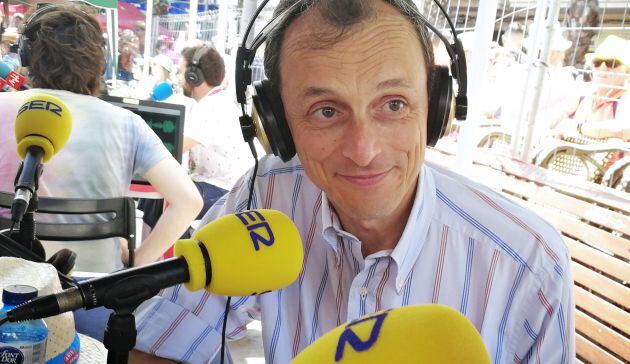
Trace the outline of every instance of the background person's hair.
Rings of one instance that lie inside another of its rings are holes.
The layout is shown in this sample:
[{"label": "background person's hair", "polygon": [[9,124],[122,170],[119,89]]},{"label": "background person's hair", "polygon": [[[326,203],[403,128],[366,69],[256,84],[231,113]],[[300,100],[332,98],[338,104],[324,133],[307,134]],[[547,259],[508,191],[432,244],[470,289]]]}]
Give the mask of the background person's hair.
[{"label": "background person's hair", "polygon": [[105,66],[105,53],[104,42],[100,25],[94,17],[73,5],[54,6],[58,7],[32,19],[27,26],[32,46],[29,76],[33,87],[64,90],[87,95],[99,95],[101,87],[102,75]]},{"label": "background person's hair", "polygon": [[[223,58],[215,48],[211,46],[207,46],[208,50],[200,57],[197,67],[200,69],[206,83],[211,86],[217,86],[222,83],[225,76],[225,66]],[[185,48],[182,52],[182,56],[189,68],[192,63],[194,54],[201,46],[197,47],[193,47]]]},{"label": "background person's hair", "polygon": [[[318,35],[321,42],[317,46],[332,45],[342,40],[353,30],[353,26],[370,20],[377,16],[374,6],[374,1],[382,1],[394,7],[402,14],[415,26],[422,50],[428,76],[427,81],[430,88],[431,71],[434,65],[433,49],[425,22],[412,0],[302,0],[302,5],[287,16],[268,35],[265,47],[264,62],[266,76],[279,91],[281,83],[281,76],[279,71],[281,47],[285,32],[289,25],[303,13],[312,8],[317,10],[322,19],[336,30],[336,34],[324,33]],[[281,0],[274,11],[274,19],[300,0]]]}]

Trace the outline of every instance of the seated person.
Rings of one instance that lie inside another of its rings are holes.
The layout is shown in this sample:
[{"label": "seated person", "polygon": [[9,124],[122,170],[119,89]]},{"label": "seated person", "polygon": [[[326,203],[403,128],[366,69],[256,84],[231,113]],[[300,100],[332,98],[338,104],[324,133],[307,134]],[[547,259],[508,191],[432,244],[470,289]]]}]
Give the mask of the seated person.
[{"label": "seated person", "polygon": [[[251,319],[261,319],[266,363],[285,363],[326,332],[343,323],[382,309],[428,303],[448,305],[462,312],[476,326],[494,363],[522,362],[536,356],[546,363],[570,363],[575,357],[573,283],[568,250],[556,229],[531,211],[489,189],[452,172],[437,167],[424,161],[428,133],[436,134],[435,124],[427,126],[428,115],[439,115],[429,102],[444,84],[432,81],[435,66],[428,32],[413,1],[349,0],[309,0],[310,6],[294,6],[289,14],[281,14],[297,0],[280,0],[272,18],[282,20],[270,31],[265,50],[265,73],[283,103],[288,128],[298,154],[286,153],[287,162],[272,156],[262,157],[253,189],[253,208],[279,209],[293,219],[303,240],[304,260],[300,277],[286,288],[258,295],[232,298],[226,332],[229,340],[242,338]],[[150,363],[156,356],[183,363],[208,363],[219,350],[226,297],[176,286],[145,302],[136,312],[138,336],[131,362]],[[201,225],[247,206],[251,172],[243,176],[206,214]]]},{"label": "seated person", "polygon": [[[32,89],[28,91],[0,93],[0,191],[13,191],[14,178],[20,165],[13,129],[18,109],[25,99],[36,94],[48,94],[60,99],[68,106],[73,118],[72,132],[66,145],[44,167],[44,171],[39,180],[39,195],[64,198],[107,198],[125,196],[133,175],[138,174],[146,178],[170,204],[153,231],[136,251],[136,265],[142,265],[156,261],[187,228],[200,209],[202,201],[190,179],[163,145],[157,136],[139,116],[98,99],[97,95],[105,62],[100,25],[93,17],[72,6],[54,5],[29,20],[24,33],[32,45],[28,67]],[[117,238],[94,242],[65,242],[61,243],[43,242],[48,256],[64,246],[78,253],[75,270],[109,272],[123,267],[122,253]]]},{"label": "seated person", "polygon": [[[250,166],[252,158],[247,146],[243,141],[238,122],[238,109],[232,95],[228,93],[223,83],[226,71],[223,58],[214,47],[204,45],[184,49],[179,67],[180,84],[185,96],[190,97],[197,101],[186,120],[184,134],[184,153],[188,154],[189,174],[202,195],[204,206],[198,217],[199,220],[215,202],[228,191],[236,181]],[[197,76],[197,81],[188,80],[185,75],[194,71]],[[194,60],[197,65],[192,66]]]},{"label": "seated person", "polygon": [[630,92],[627,85],[630,80],[630,42],[614,35],[610,35],[597,47],[595,52],[586,55],[587,61],[592,65],[593,71],[592,91],[587,95],[581,97],[575,101],[569,111],[550,126],[553,134],[561,137],[576,136],[599,139],[617,138],[626,141],[630,141]]}]

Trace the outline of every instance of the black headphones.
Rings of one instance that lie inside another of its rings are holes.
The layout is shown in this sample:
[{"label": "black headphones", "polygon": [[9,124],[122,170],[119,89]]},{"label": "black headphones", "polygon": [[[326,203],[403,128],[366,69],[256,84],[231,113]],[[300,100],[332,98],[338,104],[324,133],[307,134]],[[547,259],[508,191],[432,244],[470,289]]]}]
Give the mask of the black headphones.
[{"label": "black headphones", "polygon": [[[19,32],[20,36],[18,42],[18,55],[19,55],[22,67],[28,67],[31,65],[32,43],[36,38],[36,34],[40,27],[33,25],[34,20],[45,14],[55,10],[63,10],[63,5],[59,6],[60,5],[48,4],[42,3],[38,9],[34,12],[20,28]],[[105,64],[107,64],[107,59],[108,53],[107,48],[107,44],[103,39],[103,51],[105,59]]]},{"label": "black headphones", "polygon": [[204,81],[204,77],[201,69],[199,66],[199,62],[202,57],[207,53],[208,53],[209,49],[205,44],[195,51],[191,63],[187,67],[184,76],[186,82],[192,86],[196,87],[200,85]]},{"label": "black headphones", "polygon": [[26,21],[19,30],[20,36],[18,42],[18,55],[19,55],[22,67],[26,67],[30,66],[32,49],[32,43],[35,39],[35,34],[40,28],[31,25],[34,19],[42,15],[58,8],[58,6],[50,5],[45,5],[36,10]]},{"label": "black headphones", "polygon": [[[252,71],[251,67],[256,51],[266,40],[270,32],[280,23],[299,12],[307,0],[299,0],[265,26],[252,42],[249,49],[246,44],[250,32],[256,19],[269,0],[265,0],[258,8],[243,36],[243,41],[237,52],[235,77],[237,102],[241,103],[243,115],[239,119],[244,139],[249,142],[257,136],[267,153],[271,152],[286,162],[295,156],[295,147],[285,115],[284,108],[279,92],[269,80],[253,82],[255,92],[252,96],[254,107],[252,117],[246,113],[247,88],[252,82]],[[433,66],[429,81],[429,107],[427,121],[427,145],[434,146],[443,134],[451,120],[451,109],[455,107],[455,118],[465,121],[467,112],[467,79],[465,55],[461,41],[457,37],[453,23],[444,8],[437,0],[433,0],[447,20],[454,39],[452,44],[414,8],[405,9],[410,12],[407,17],[420,19],[426,27],[442,40],[451,60],[450,75],[448,66]],[[458,94],[453,98],[453,79],[458,80]]]}]

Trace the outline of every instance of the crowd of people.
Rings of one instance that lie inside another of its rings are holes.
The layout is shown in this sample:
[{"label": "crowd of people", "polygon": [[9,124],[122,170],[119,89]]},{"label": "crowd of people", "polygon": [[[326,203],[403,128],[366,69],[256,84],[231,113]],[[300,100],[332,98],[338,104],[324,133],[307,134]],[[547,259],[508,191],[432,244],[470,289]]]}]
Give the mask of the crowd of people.
[{"label": "crowd of people", "polygon": [[[229,308],[228,338],[238,339],[251,319],[262,319],[266,361],[284,364],[326,332],[343,323],[382,309],[421,303],[444,304],[458,309],[476,326],[494,362],[521,362],[537,354],[544,362],[567,363],[575,358],[573,284],[568,250],[557,231],[540,217],[484,186],[425,161],[429,119],[437,107],[432,99],[442,86],[435,83],[436,57],[427,29],[411,1],[314,0],[311,7],[292,7],[296,0],[281,0],[274,13],[292,12],[268,34],[263,64],[270,98],[294,150],[290,156],[263,156],[254,181],[251,154],[238,125],[241,112],[230,89],[232,76],[224,58],[211,44],[194,44],[176,51],[172,39],[159,39],[158,52],[151,58],[148,78],[141,77],[139,58],[145,46],[142,23],[120,33],[117,79],[133,86],[123,92],[103,85],[109,63],[100,24],[92,16],[73,5],[53,5],[26,19],[21,36],[30,39],[30,62],[24,70],[32,90],[0,93],[0,191],[11,191],[19,163],[12,128],[21,103],[29,96],[43,93],[64,100],[73,114],[72,136],[63,150],[47,163],[38,184],[40,196],[84,198],[124,197],[133,175],[142,175],[164,197],[167,207],[153,219],[151,231],[136,251],[136,266],[158,261],[173,242],[187,233],[193,220],[206,224],[226,214],[242,211],[252,196],[252,207],[281,210],[295,222],[305,246],[304,268],[297,282],[276,292],[237,298]],[[558,32],[552,37],[550,61],[547,65],[548,97],[558,97],[558,87],[589,90],[572,103],[553,99],[543,105],[544,135],[581,134],[588,137],[630,140],[629,41],[609,35],[587,59],[594,75],[590,82],[579,80],[560,61],[569,45]],[[163,291],[137,309],[138,341],[130,361],[141,363],[156,359],[198,363],[210,361],[218,351],[226,297],[182,290],[179,286]],[[103,92],[148,99],[153,86],[166,82],[177,92],[164,101],[186,105],[183,150],[187,158],[179,164],[141,117],[97,98]],[[516,27],[503,37],[491,63],[495,80],[482,88],[498,99],[485,107],[485,117],[513,123],[519,99],[518,79],[530,58],[523,46],[523,29]],[[110,272],[124,267],[127,251],[117,240],[110,239],[97,243],[45,243],[48,255],[65,246],[78,252],[77,270]],[[22,59],[12,47],[4,47],[3,59]],[[13,15],[12,25],[19,26],[25,16]],[[140,208],[156,210],[150,201]],[[462,35],[467,52],[471,41]],[[17,37],[2,40],[14,45]]]},{"label": "crowd of people", "polygon": [[[587,54],[583,71],[565,63],[566,53],[572,51],[572,43],[564,37],[559,22],[554,25],[548,46],[549,54],[547,63],[536,60],[536,47],[531,38],[525,36],[525,25],[513,22],[508,29],[500,38],[501,42],[492,44],[486,70],[484,82],[481,88],[484,96],[480,101],[480,116],[475,120],[481,127],[500,125],[505,134],[514,135],[520,126],[527,121],[534,96],[540,94],[532,144],[534,151],[532,155],[559,140],[572,140],[576,138],[596,142],[604,142],[611,139],[630,141],[630,44],[630,40],[614,35],[603,36],[593,52]],[[471,56],[473,44],[473,32],[460,34],[467,56]],[[537,70],[543,68],[542,89],[535,90]],[[482,128],[479,136],[483,136]]]}]

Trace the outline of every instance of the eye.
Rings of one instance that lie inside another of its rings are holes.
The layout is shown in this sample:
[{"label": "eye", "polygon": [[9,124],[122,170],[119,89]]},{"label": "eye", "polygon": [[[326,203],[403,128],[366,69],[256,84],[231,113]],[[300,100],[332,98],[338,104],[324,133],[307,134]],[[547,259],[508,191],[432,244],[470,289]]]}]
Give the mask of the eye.
[{"label": "eye", "polygon": [[327,119],[329,119],[335,116],[336,112],[336,111],[334,108],[330,107],[323,107],[316,110],[315,113]]},{"label": "eye", "polygon": [[387,111],[398,112],[402,110],[406,105],[405,104],[402,100],[390,100],[392,101],[388,101],[386,105],[387,109]]}]

